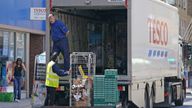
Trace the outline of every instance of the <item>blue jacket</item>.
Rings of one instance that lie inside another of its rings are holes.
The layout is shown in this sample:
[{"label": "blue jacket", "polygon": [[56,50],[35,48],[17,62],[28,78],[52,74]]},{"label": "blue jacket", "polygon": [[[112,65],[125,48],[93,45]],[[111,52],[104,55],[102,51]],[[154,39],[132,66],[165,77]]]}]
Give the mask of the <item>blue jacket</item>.
[{"label": "blue jacket", "polygon": [[66,70],[60,69],[55,63],[52,67],[54,73],[55,73],[59,76],[67,76],[68,74]]},{"label": "blue jacket", "polygon": [[53,41],[55,42],[61,39],[66,37],[66,33],[68,32],[68,29],[64,23],[58,20],[57,20],[52,24],[51,25],[51,36]]}]

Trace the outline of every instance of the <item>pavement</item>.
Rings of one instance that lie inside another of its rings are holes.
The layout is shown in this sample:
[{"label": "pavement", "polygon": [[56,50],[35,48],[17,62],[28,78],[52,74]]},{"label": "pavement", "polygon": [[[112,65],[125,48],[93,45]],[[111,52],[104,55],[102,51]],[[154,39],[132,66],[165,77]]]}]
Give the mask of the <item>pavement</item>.
[{"label": "pavement", "polygon": [[[31,99],[29,98],[25,99],[27,98],[24,98],[19,101],[21,102],[0,102],[0,108],[32,108]],[[192,94],[192,89],[187,89],[187,95],[188,93],[187,98],[186,100],[185,98],[185,101],[184,106],[178,107],[174,107],[177,108],[192,108],[192,97],[191,92]],[[58,107],[54,106],[56,107],[50,107],[53,108],[60,108],[62,107]],[[49,107],[42,107],[45,108],[51,108]]]},{"label": "pavement", "polygon": [[192,94],[189,93],[188,92],[183,106],[173,107],[174,108],[192,108]]},{"label": "pavement", "polygon": [[187,88],[186,91],[187,94],[191,94],[192,92],[192,88]]},{"label": "pavement", "polygon": [[21,99],[20,102],[0,102],[0,108],[32,108],[31,101],[31,99]]},{"label": "pavement", "polygon": [[0,108],[32,108],[31,101],[31,99],[30,98],[26,98],[26,91],[24,91],[22,90],[21,94],[21,98],[20,102],[0,102]]}]

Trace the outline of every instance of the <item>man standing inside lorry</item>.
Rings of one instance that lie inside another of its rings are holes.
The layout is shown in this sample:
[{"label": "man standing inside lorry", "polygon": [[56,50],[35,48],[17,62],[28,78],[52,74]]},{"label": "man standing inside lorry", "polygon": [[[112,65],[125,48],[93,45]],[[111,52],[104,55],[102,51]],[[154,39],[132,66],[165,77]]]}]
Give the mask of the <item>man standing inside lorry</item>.
[{"label": "man standing inside lorry", "polygon": [[44,105],[47,106],[53,106],[55,103],[55,98],[56,90],[59,86],[59,76],[66,76],[70,74],[69,72],[71,71],[67,71],[60,69],[56,64],[57,56],[58,55],[54,54],[53,55],[50,62],[48,63],[46,71],[46,79],[45,83],[47,91],[46,96],[45,102]]},{"label": "man standing inside lorry", "polygon": [[64,58],[64,71],[69,71],[70,66],[70,62],[69,47],[67,35],[69,34],[69,30],[68,29],[64,23],[58,20],[57,21],[53,14],[49,14],[49,19],[51,26],[51,35],[53,43],[52,57],[54,53],[55,54],[59,55],[60,51],[61,52]]}]

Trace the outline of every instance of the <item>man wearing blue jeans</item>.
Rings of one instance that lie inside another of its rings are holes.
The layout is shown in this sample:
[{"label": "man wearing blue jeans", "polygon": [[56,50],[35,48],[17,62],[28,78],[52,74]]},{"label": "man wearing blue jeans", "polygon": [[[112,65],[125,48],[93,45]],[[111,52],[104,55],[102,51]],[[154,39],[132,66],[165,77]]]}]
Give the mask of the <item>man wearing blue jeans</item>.
[{"label": "man wearing blue jeans", "polygon": [[68,39],[67,35],[69,34],[69,30],[68,29],[64,23],[58,20],[56,20],[56,18],[51,14],[49,15],[49,19],[51,26],[51,35],[53,42],[53,48],[52,52],[53,52],[52,56],[56,53],[57,55],[61,52],[64,58],[64,71],[69,71],[70,66],[70,62],[69,47]]}]

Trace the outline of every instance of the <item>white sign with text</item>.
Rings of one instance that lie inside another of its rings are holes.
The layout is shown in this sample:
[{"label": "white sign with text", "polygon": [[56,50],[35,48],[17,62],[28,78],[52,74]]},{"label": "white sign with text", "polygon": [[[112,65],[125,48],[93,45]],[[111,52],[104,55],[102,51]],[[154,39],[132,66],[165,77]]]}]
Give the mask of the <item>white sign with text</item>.
[{"label": "white sign with text", "polygon": [[32,7],[34,8],[30,8],[30,20],[46,20],[46,8]]}]

